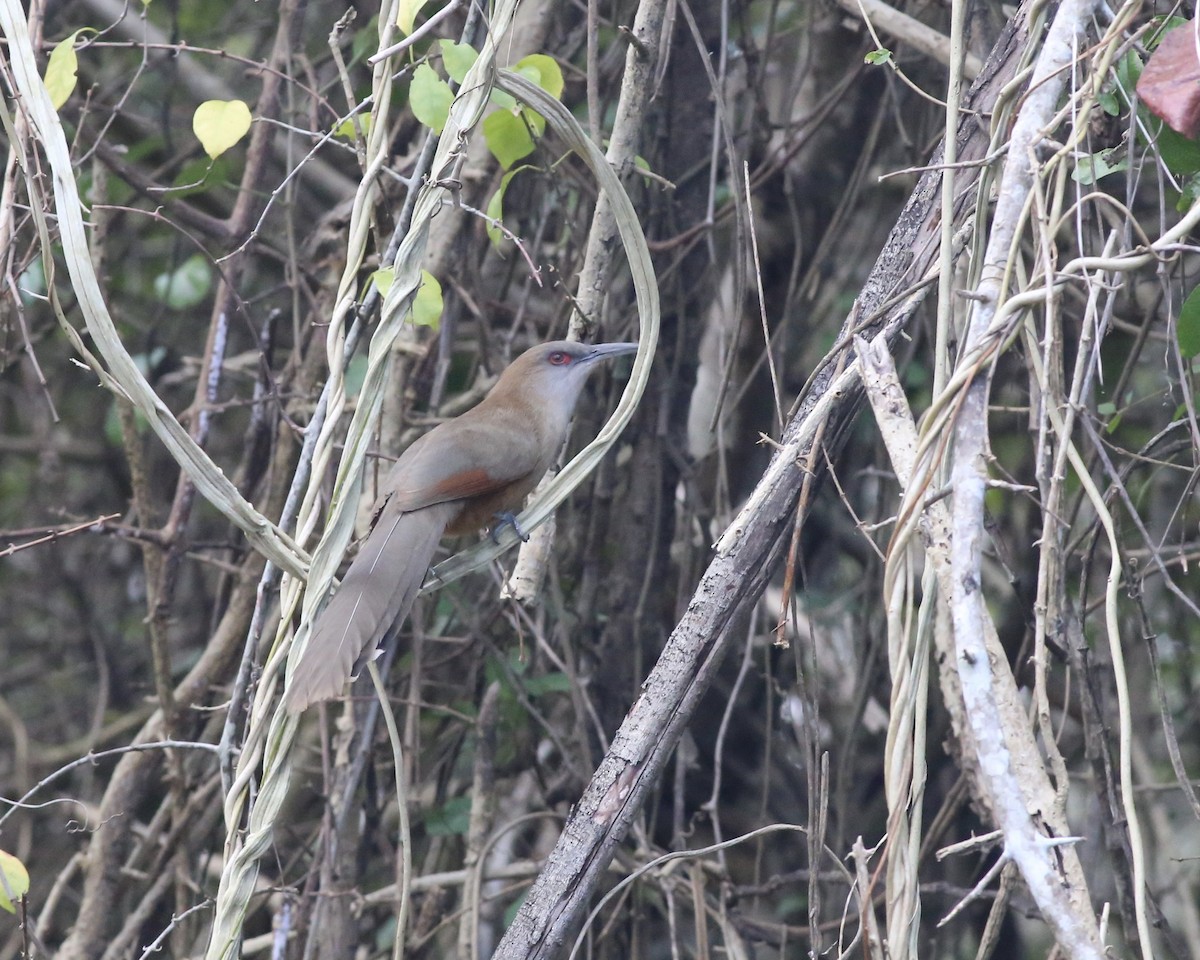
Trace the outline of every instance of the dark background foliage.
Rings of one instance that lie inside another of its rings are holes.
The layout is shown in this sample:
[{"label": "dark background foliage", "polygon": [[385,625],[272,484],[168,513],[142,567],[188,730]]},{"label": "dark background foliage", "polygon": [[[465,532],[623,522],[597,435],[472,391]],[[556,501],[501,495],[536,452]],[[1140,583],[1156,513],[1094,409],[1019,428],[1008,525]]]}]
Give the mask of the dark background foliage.
[{"label": "dark background foliage", "polygon": [[[828,350],[944,126],[945,67],[895,38],[888,65],[863,61],[876,46],[854,8],[784,0],[688,5],[680,1],[664,35],[639,152],[647,171],[625,178],[652,250],[663,302],[663,331],[650,388],[617,449],[558,512],[558,539],[541,603],[524,609],[498,595],[511,558],[420,601],[388,680],[406,747],[415,873],[409,956],[488,955],[527,884],[690,598],[716,539],[762,472],[789,409]],[[266,516],[278,517],[325,372],[325,342],[360,165],[346,138],[317,141],[349,107],[328,38],[343,9],[314,4],[160,3],[126,11],[111,0],[35,4],[43,51],[83,25],[79,87],[63,111],[109,305],[127,347],[167,405],[203,440],[206,450]],[[181,703],[165,732],[182,741],[218,741],[262,566],[238,532],[189,488],[147,425],[78,363],[47,302],[28,200],[10,169],[0,341],[0,526],[11,549],[0,562],[0,794],[13,799],[69,761],[131,744],[171,686]],[[796,591],[785,599],[776,585],[734,628],[740,637],[614,867],[613,881],[665,851],[697,848],[772,824],[825,825],[818,857],[801,831],[768,834],[647,876],[607,906],[589,929],[592,956],[707,956],[722,943],[745,956],[798,956],[848,948],[860,915],[849,894],[855,838],[874,849],[888,832],[884,758],[891,691],[882,575],[899,491],[872,420],[863,416],[830,442],[795,554]],[[1196,770],[1196,503],[1197,437],[1190,356],[1181,365],[1175,327],[1194,263],[1191,252],[1121,277],[1100,347],[1102,374],[1081,407],[1078,440],[1102,489],[1110,459],[1131,499],[1110,495],[1128,580],[1120,617],[1135,719],[1132,749],[1163,955],[1200,955],[1196,889],[1200,831],[1168,756],[1173,738],[1186,768]],[[219,770],[209,752],[172,751],[120,776],[111,754],[71,769],[5,822],[0,844],[30,867],[29,919],[42,943],[68,957],[134,957],[177,916],[214,894],[224,846]],[[438,418],[463,410],[524,346],[566,334],[596,193],[592,179],[548,137],[507,190],[504,221],[540,270],[541,287],[513,243],[491,244],[481,215],[502,174],[477,137],[465,155],[459,208],[438,215],[426,265],[446,293],[441,326],[413,330],[395,356],[378,447],[381,465]],[[378,729],[365,745],[322,719],[306,723],[299,774],[247,923],[247,952],[266,952],[272,922],[294,933],[288,956],[372,956],[391,949],[397,820],[390,752]],[[1117,689],[1102,631],[1108,548],[1073,476],[1061,507],[1068,530],[1059,576],[1071,602],[1050,638],[1054,727],[1071,779],[1069,811],[1096,907],[1112,903],[1110,942],[1135,956],[1128,847],[1112,787]],[[926,957],[1039,956],[1050,940],[1016,878],[1003,880],[994,929],[984,934],[996,887],[938,928],[995,858],[992,848],[937,861],[936,849],[992,828],[969,791],[946,710],[934,695],[928,709],[919,950]],[[996,364],[990,424],[994,474],[1010,485],[990,491],[985,591],[1019,683],[1031,689],[1042,506],[1029,358],[1019,342]],[[587,71],[595,72],[601,134],[613,125],[635,4],[526,2],[508,56],[548,52],[563,67],[563,102],[587,122]],[[1174,217],[1179,181],[1135,135],[1127,109],[1110,118],[1131,167],[1094,188],[1122,204],[1084,203],[1067,252],[1099,251],[1113,222],[1157,236]],[[411,70],[403,67],[364,281],[379,263],[428,132],[403,105]],[[263,149],[243,143],[211,163],[191,133],[191,113],[202,100],[248,100]],[[911,403],[919,414],[932,399],[934,311],[926,306],[895,350]],[[355,99],[368,95],[376,9],[360,3],[337,41]],[[618,268],[593,323],[603,340],[637,338],[630,283]],[[598,430],[627,374],[621,367],[591,383],[573,428],[575,449]],[[1087,327],[1086,290],[1068,289],[1059,320],[1067,372]],[[984,59],[1011,10],[971,3],[970,50]],[[201,955],[209,916],[201,909],[176,924],[163,948],[173,957]],[[328,810],[356,755],[367,762],[339,826]],[[203,393],[218,328],[226,334],[215,398]],[[23,942],[14,919],[0,919],[0,952],[11,957]],[[944,31],[943,6],[912,2],[909,14]],[[472,888],[463,864],[477,859],[498,879]],[[482,824],[468,819],[481,785],[495,803]],[[598,18],[596,59],[588,64],[588,11]],[[410,53],[437,62],[437,45],[426,40]],[[784,614],[791,646],[772,642]],[[462,11],[438,31],[457,38]],[[749,220],[736,214],[749,182]],[[881,878],[871,892],[883,917]]]}]

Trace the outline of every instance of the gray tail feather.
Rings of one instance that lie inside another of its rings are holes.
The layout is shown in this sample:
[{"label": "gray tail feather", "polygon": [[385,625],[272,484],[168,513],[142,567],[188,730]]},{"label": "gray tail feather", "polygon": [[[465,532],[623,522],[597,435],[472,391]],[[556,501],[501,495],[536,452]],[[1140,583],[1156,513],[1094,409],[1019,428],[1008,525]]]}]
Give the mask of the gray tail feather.
[{"label": "gray tail feather", "polygon": [[407,616],[424,579],[442,535],[461,505],[445,502],[407,513],[385,506],[335,594],[314,623],[308,642],[288,681],[284,699],[289,711],[296,714],[317,702],[340,695],[357,661],[370,644],[379,644],[394,623]]}]

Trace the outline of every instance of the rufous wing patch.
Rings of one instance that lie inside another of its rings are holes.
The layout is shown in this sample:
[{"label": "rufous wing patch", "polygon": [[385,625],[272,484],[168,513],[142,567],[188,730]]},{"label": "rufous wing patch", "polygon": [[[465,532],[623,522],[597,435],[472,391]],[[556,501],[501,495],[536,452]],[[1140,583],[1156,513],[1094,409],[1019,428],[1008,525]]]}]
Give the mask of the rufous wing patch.
[{"label": "rufous wing patch", "polygon": [[435,483],[418,489],[395,491],[402,509],[413,510],[434,504],[467,498],[486,494],[506,485],[508,481],[497,482],[483,467],[458,472],[441,479]]},{"label": "rufous wing patch", "polygon": [[460,499],[490,492],[503,484],[497,483],[485,469],[476,468],[457,473],[443,479],[432,487],[432,492],[438,500]]}]

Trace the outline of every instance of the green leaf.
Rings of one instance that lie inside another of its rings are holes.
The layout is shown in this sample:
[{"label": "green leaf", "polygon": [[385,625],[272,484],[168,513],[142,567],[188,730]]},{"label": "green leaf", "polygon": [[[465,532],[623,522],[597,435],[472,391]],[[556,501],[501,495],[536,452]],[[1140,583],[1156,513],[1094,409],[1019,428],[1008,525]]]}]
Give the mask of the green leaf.
[{"label": "green leaf", "polygon": [[241,140],[250,129],[252,118],[248,105],[242,100],[221,101],[212,100],[202,103],[196,110],[193,117],[193,130],[208,156],[214,160]]},{"label": "green leaf", "polygon": [[[491,152],[505,169],[518,160],[532,153],[535,145],[530,133],[540,136],[545,129],[545,120],[534,110],[521,107],[513,97],[502,91],[492,91],[491,100],[500,109],[485,119],[483,125],[485,140]],[[553,58],[544,54],[531,54],[521,59],[512,69],[556,98],[560,98],[564,85],[561,69]]]},{"label": "green leaf", "polygon": [[515,111],[519,109],[516,99],[506,92],[498,89],[493,89],[489,98],[491,103],[501,109]]},{"label": "green leaf", "polygon": [[428,0],[400,0],[397,7],[397,13],[396,24],[406,36],[413,32],[415,19],[420,10],[424,7]]},{"label": "green leaf", "polygon": [[365,353],[361,351],[356,353],[347,366],[344,375],[344,388],[347,396],[354,397],[358,395],[365,380],[368,364],[368,359]]},{"label": "green leaf", "polygon": [[[418,326],[426,326],[437,329],[440,324],[443,307],[443,294],[440,282],[427,271],[421,270],[421,283],[414,298],[411,310],[411,321]],[[395,273],[394,268],[382,268],[371,274],[370,281],[375,285],[382,295],[386,295],[394,283]]]},{"label": "green leaf", "polygon": [[1150,22],[1155,26],[1144,42],[1146,49],[1152,51],[1158,47],[1167,34],[1177,28],[1190,23],[1186,18],[1178,16],[1163,16],[1152,18]]},{"label": "green leaf", "polygon": [[[515,65],[514,70],[540,87],[556,99],[560,99],[564,84],[561,69],[553,58],[543,54],[532,54],[523,58]],[[524,107],[522,116],[527,126],[532,129],[536,136],[541,136],[545,128],[545,120],[536,111]]]},{"label": "green leaf", "polygon": [[203,254],[194,254],[173,270],[158,275],[153,282],[154,294],[171,309],[182,310],[195,306],[204,300],[211,288],[212,276],[212,268]]},{"label": "green leaf", "polygon": [[1200,197],[1200,176],[1194,174],[1182,179],[1180,196],[1176,204],[1176,211],[1184,214]]},{"label": "green leaf", "polygon": [[495,248],[499,249],[503,235],[497,224],[503,221],[503,199],[510,181],[517,171],[510,171],[502,177],[500,185],[488,201],[485,210],[485,215],[490,219],[486,226],[486,231],[490,241]]},{"label": "green leaf", "polygon": [[17,857],[0,849],[0,908],[10,913],[15,913],[16,902],[28,892],[30,884],[29,877],[26,867]]},{"label": "green leaf", "polygon": [[61,109],[74,90],[77,82],[78,62],[74,47],[79,34],[92,28],[82,28],[72,33],[55,46],[49,57],[44,78],[44,83],[56,111]]},{"label": "green leaf", "polygon": [[450,799],[442,807],[429,811],[424,822],[427,833],[432,836],[451,836],[464,835],[469,827],[471,800],[466,795]]},{"label": "green leaf", "polygon": [[521,658],[517,651],[511,651],[498,658],[489,657],[485,664],[485,679],[487,684],[499,681],[507,692],[512,690],[512,684],[509,674],[519,677],[525,673],[528,667],[528,661]]},{"label": "green leaf", "polygon": [[504,169],[508,169],[512,164],[533,152],[534,145],[527,127],[520,114],[505,110],[498,110],[485,118],[482,124],[482,129],[486,143],[490,151]]},{"label": "green leaf", "polygon": [[1153,134],[1154,142],[1165,165],[1177,177],[1200,172],[1200,143],[1186,138],[1161,122],[1149,117],[1147,112],[1146,119],[1152,123],[1149,129],[1158,131]]},{"label": "green leaf", "polygon": [[1111,174],[1124,171],[1129,168],[1129,161],[1127,155],[1114,160],[1118,153],[1124,153],[1123,148],[1115,147],[1079,158],[1072,175],[1074,180],[1080,184],[1087,185],[1093,184],[1100,179]]},{"label": "green leaf", "polygon": [[564,85],[561,69],[556,61],[550,56],[543,54],[531,54],[521,59],[514,67],[514,71],[525,76],[555,98],[560,100]]},{"label": "green leaf", "polygon": [[103,427],[103,434],[109,445],[117,449],[121,449],[123,440],[119,413],[115,403],[107,410]]},{"label": "green leaf", "polygon": [[892,52],[885,48],[879,48],[867,53],[864,57],[864,62],[870,65],[883,65],[889,62],[892,57]]},{"label": "green leaf", "polygon": [[377,50],[379,45],[378,14],[371,16],[364,26],[355,33],[351,46],[351,64],[361,61]]},{"label": "green leaf", "polygon": [[448,84],[426,63],[421,63],[415,70],[410,86],[409,100],[414,116],[422,123],[432,129],[435,133],[440,134],[445,125],[453,98],[453,94]]},{"label": "green leaf", "polygon": [[[1117,62],[1110,72],[1112,79],[1107,94],[1103,92],[1098,96],[1098,101],[1107,114],[1118,116],[1128,110],[1143,68],[1143,63],[1136,51],[1130,50]],[[1139,129],[1138,138],[1140,142],[1146,142]]]},{"label": "green leaf", "polygon": [[549,693],[560,693],[567,692],[571,689],[570,678],[563,672],[552,672],[539,676],[525,678],[523,685],[527,694],[532,697],[537,697]]},{"label": "green leaf", "polygon": [[[331,131],[334,136],[353,142],[356,138],[355,118],[351,117],[336,124]],[[369,136],[372,117],[370,113],[357,115],[357,121],[364,138]]]},{"label": "green leaf", "polygon": [[1118,61],[1114,69],[1118,87],[1127,104],[1130,97],[1134,92],[1144,66],[1140,56],[1135,50],[1131,49]]},{"label": "green leaf", "polygon": [[486,227],[487,234],[494,247],[499,250],[504,234],[497,224],[503,221],[503,202],[504,196],[513,177],[518,173],[529,168],[528,166],[521,166],[506,173],[503,177],[498,188],[489,200],[485,212],[492,222],[489,222]]},{"label": "green leaf", "polygon": [[1107,401],[1097,404],[1097,415],[1107,421],[1104,428],[1105,432],[1110,435],[1114,433],[1121,422],[1122,416],[1117,410],[1116,404],[1110,401]]},{"label": "green leaf", "polygon": [[514,923],[517,916],[527,897],[530,887],[527,887],[516,900],[505,909],[503,919],[503,928],[506,929]]},{"label": "green leaf", "polygon": [[153,378],[153,372],[162,365],[168,355],[168,351],[166,347],[159,345],[147,351],[132,355],[132,359],[140,372],[148,379]]},{"label": "green leaf", "polygon": [[1186,358],[1190,358],[1200,355],[1200,286],[1196,286],[1185,300],[1181,308],[1176,330],[1177,338],[1181,353]]},{"label": "green leaf", "polygon": [[17,279],[17,287],[23,304],[28,307],[45,295],[47,289],[44,265],[41,257],[35,257]]},{"label": "green leaf", "polygon": [[456,82],[460,84],[464,81],[467,73],[478,57],[478,52],[468,44],[451,42],[443,39],[441,45],[443,64],[448,75]]},{"label": "green leaf", "polygon": [[385,296],[390,289],[394,281],[395,273],[394,268],[382,268],[373,272],[370,277],[370,281],[373,282],[381,295]]},{"label": "green leaf", "polygon": [[[123,444],[123,434],[121,424],[121,416],[115,400],[107,410],[102,430],[105,439],[109,445],[117,449],[121,449]],[[138,435],[144,435],[149,429],[148,420],[140,409],[134,409],[135,428]]]},{"label": "green leaf", "polygon": [[223,156],[214,161],[205,156],[197,156],[185,163],[173,180],[170,196],[176,199],[202,193],[211,187],[229,179],[229,158]]},{"label": "green leaf", "polygon": [[436,330],[440,324],[443,308],[443,297],[441,284],[429,271],[421,270],[422,281],[414,298],[411,313],[412,322],[418,326],[426,326]]}]

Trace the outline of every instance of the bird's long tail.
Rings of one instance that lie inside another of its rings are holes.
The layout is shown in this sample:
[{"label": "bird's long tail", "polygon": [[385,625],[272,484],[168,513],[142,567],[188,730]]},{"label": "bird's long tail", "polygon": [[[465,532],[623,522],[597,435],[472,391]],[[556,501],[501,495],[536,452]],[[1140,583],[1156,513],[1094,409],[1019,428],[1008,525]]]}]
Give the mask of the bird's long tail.
[{"label": "bird's long tail", "polygon": [[407,513],[385,506],[334,596],[315,621],[307,645],[288,682],[284,698],[289,712],[298,713],[313,703],[341,694],[357,660],[369,644],[380,642],[390,627],[407,615],[420,588],[444,531],[460,507],[446,502]]}]

